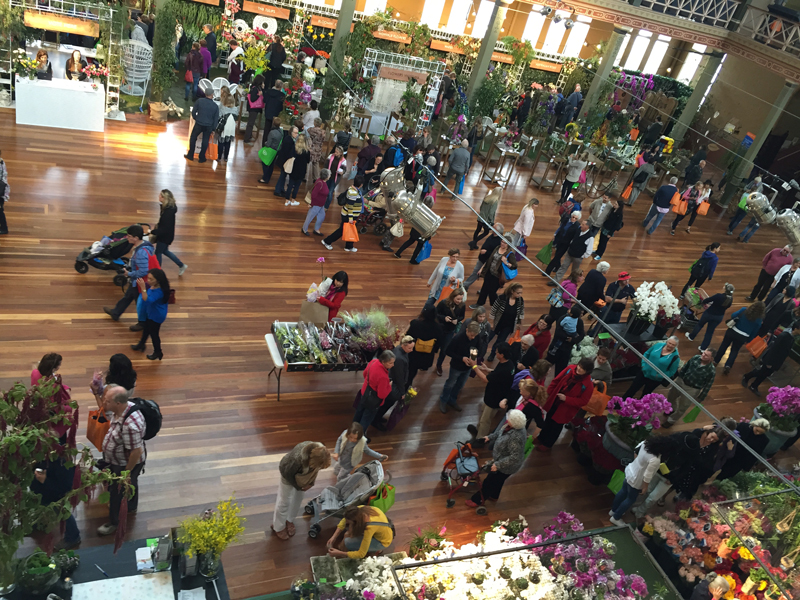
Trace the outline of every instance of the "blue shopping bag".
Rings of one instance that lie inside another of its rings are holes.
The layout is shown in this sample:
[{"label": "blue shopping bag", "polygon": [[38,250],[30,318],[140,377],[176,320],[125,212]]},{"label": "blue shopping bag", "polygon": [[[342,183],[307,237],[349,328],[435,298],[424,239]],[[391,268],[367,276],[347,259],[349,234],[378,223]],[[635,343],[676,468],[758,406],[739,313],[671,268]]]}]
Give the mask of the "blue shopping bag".
[{"label": "blue shopping bag", "polygon": [[420,252],[417,257],[417,262],[419,263],[430,257],[432,252],[432,246],[429,240],[426,240]]},{"label": "blue shopping bag", "polygon": [[461,180],[458,187],[457,193],[459,194],[463,194],[464,189],[464,185],[466,174],[465,175],[465,176],[461,178]]},{"label": "blue shopping bag", "polygon": [[507,265],[503,263],[502,266],[506,281],[510,281],[517,277],[518,271],[517,269],[512,269]]}]

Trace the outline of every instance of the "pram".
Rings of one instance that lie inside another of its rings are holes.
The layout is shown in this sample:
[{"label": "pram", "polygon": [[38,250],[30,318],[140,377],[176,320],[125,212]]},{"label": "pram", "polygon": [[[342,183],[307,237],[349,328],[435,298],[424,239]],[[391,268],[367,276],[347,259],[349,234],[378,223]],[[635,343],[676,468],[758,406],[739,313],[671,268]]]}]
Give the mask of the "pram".
[{"label": "pram", "polygon": [[370,498],[384,479],[384,472],[381,462],[376,460],[368,462],[357,468],[353,474],[339,482],[334,486],[329,486],[317,497],[308,502],[304,508],[305,513],[313,516],[308,535],[312,538],[317,538],[321,530],[320,522],[331,517],[342,518],[346,509],[350,507],[367,504]]},{"label": "pram", "polygon": [[[82,250],[76,258],[74,267],[76,271],[82,274],[88,272],[90,266],[102,270],[112,270],[117,272],[113,279],[114,284],[121,287],[127,283],[127,278],[122,271],[129,266],[129,260],[125,256],[133,246],[127,241],[126,237],[129,226],[114,231],[109,235]],[[148,230],[150,225],[144,223],[138,223],[143,229]]]},{"label": "pram", "polygon": [[[473,450],[469,443],[456,442],[456,448],[450,452],[443,466],[440,480],[448,482],[449,490],[446,506],[452,508],[456,501],[452,498],[459,489],[466,488],[472,483],[476,484],[478,491],[482,490],[480,475],[482,470],[478,462],[478,456]],[[476,508],[476,514],[482,515],[487,514],[486,506],[481,505]]]},{"label": "pram", "polygon": [[[383,235],[388,229],[384,222],[387,212],[385,207],[386,203],[380,188],[377,188],[368,192],[364,196],[364,209],[357,219],[356,223],[359,233],[363,234],[366,233],[369,227],[373,226],[373,232],[377,235]],[[367,207],[367,202],[374,206]]]},{"label": "pram", "polygon": [[708,296],[706,292],[700,288],[689,288],[685,295],[685,300],[686,304],[682,307],[680,315],[681,321],[677,328],[678,329],[684,328],[687,329],[693,328],[699,322],[702,312],[706,309],[702,303]]}]

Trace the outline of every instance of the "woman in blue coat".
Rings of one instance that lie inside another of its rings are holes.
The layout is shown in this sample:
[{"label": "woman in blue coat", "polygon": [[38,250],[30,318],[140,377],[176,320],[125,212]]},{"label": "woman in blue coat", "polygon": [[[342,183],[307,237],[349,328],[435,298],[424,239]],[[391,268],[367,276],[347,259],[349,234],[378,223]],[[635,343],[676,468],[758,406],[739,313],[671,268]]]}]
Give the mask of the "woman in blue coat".
[{"label": "woman in blue coat", "polygon": [[161,360],[163,356],[160,338],[160,328],[167,316],[170,293],[170,285],[163,270],[155,267],[148,272],[146,285],[143,278],[139,278],[137,281],[146,317],[144,324],[141,338],[138,344],[130,346],[134,351],[144,352],[148,337],[152,338],[153,348],[153,353],[146,356],[150,360]]},{"label": "woman in blue coat", "polygon": [[724,366],[723,374],[729,373],[741,347],[756,337],[761,326],[765,313],[765,302],[757,301],[748,307],[739,309],[731,315],[731,319],[728,323],[728,328],[714,360],[717,365],[720,361],[730,346],[730,352]]}]

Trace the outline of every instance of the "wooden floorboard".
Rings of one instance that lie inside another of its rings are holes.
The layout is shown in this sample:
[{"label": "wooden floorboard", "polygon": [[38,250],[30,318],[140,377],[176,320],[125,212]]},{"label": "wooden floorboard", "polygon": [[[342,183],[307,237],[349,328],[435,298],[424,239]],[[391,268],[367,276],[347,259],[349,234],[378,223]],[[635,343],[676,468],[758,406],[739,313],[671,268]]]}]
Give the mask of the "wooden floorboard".
[{"label": "wooden floorboard", "polygon": [[[0,239],[0,389],[24,380],[43,353],[54,350],[64,355],[62,374],[84,414],[95,404],[87,388],[95,369],[105,368],[109,355],[125,351],[139,372],[138,395],[158,401],[165,415],[162,432],[148,444],[147,471],[142,477],[139,513],[130,521],[128,539],[155,535],[235,492],[248,519],[243,541],[223,555],[232,599],[287,589],[293,576],[309,569],[308,556],[322,553],[331,522],[317,541],[307,537],[307,525],[299,520],[298,535],[286,544],[269,534],[281,456],[300,440],[320,440],[331,446],[351,420],[353,397],[362,377],[356,373],[283,374],[281,401],[276,402],[276,381],[266,377],[271,365],[263,337],[274,320],[296,320],[308,284],[321,278],[317,257],[326,256],[325,273],[348,270],[351,284],[343,310],[382,306],[401,324],[417,315],[428,293],[425,285],[436,260],[454,246],[461,248],[465,269],[470,272],[477,255],[466,248],[476,222],[472,211],[443,197],[434,209],[447,220],[433,241],[433,259],[417,267],[379,250],[377,236],[364,234],[357,254],[344,253],[340,242],[330,251],[299,232],[306,206],[287,207],[272,195],[273,186],[259,185],[258,147],[237,141],[228,167],[184,161],[187,122],[157,124],[129,114],[127,123],[108,122],[105,135],[15,125],[13,112],[0,111],[0,146],[10,174],[11,202],[5,206],[11,234]],[[404,546],[419,525],[445,523],[458,541],[465,542],[496,519],[523,514],[537,528],[561,510],[574,511],[590,528],[606,524],[611,495],[607,489],[589,485],[571,450],[562,441],[548,457],[534,452],[522,471],[509,480],[500,501],[482,518],[459,503],[450,511],[444,506],[446,489],[439,477],[442,461],[478,415],[483,389],[472,379],[461,394],[464,413],[441,415],[436,404],[444,380],[429,370],[414,381],[422,392],[396,430],[374,436],[373,447],[391,457],[386,466],[398,496],[391,514],[397,526],[399,544]],[[158,220],[157,195],[166,187],[178,198],[177,235],[172,250],[191,266],[181,279],[171,261],[165,267],[179,298],[162,330],[165,359],[154,364],[128,349],[138,338],[127,329],[136,319],[132,309],[116,324],[101,311],[120,297],[107,271],[75,272],[73,262],[80,250],[111,231],[139,220],[153,224]],[[688,277],[688,267],[712,240],[723,244],[715,277],[705,288],[714,293],[728,280],[737,287],[734,308],[740,307],[758,275],[762,255],[786,241],[775,227],[763,227],[746,246],[723,234],[728,218],[715,208],[696,222],[691,234],[669,235],[669,217],[651,237],[639,225],[651,201],[643,195],[626,216],[624,229],[611,241],[606,256],[612,272],[631,271],[635,286],[645,280],[664,280],[679,290]],[[549,240],[557,225],[556,196],[526,187],[530,172],[522,168],[505,193],[497,218],[510,230],[524,202],[534,195],[542,201],[529,244],[533,254]],[[707,403],[717,415],[748,416],[757,400],[738,384],[748,358],[742,354],[729,377],[720,373]],[[545,280],[527,264],[520,269],[528,323],[547,309]],[[106,507],[90,503],[77,511],[85,546],[107,543],[93,532],[105,519]],[[488,187],[479,181],[480,162],[469,174],[464,196],[476,209]],[[683,338],[680,349],[684,360],[695,354],[696,348]],[[331,232],[339,218],[333,209],[322,231]],[[314,493],[333,480],[333,473],[322,473]]]}]

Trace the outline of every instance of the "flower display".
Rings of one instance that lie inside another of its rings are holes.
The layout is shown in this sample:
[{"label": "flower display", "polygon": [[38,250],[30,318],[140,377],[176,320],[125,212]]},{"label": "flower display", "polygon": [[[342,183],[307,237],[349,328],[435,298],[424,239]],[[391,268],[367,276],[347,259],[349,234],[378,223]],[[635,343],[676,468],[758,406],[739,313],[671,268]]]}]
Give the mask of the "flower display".
[{"label": "flower display", "polygon": [[91,78],[97,78],[106,79],[110,73],[108,68],[100,64],[92,63],[83,68],[82,72]]},{"label": "flower display", "polygon": [[19,48],[13,51],[14,71],[18,74],[23,75],[31,79],[35,79],[38,67],[37,61],[28,57],[24,49]]},{"label": "flower display", "polygon": [[663,318],[670,319],[674,316],[679,315],[680,310],[678,301],[672,293],[667,285],[662,281],[657,283],[644,281],[636,290],[634,297],[634,307],[637,314],[637,318],[643,319],[653,322],[658,318],[660,310]]},{"label": "flower display", "polygon": [[200,516],[191,517],[183,521],[179,531],[178,540],[188,546],[188,552],[190,556],[196,554],[200,555],[211,554],[214,558],[218,559],[222,552],[244,532],[244,518],[240,517],[241,505],[237,504],[233,496],[227,500],[219,502],[215,510],[207,510]]},{"label": "flower display", "polygon": [[797,427],[800,420],[800,388],[790,386],[780,387],[771,387],[764,403],[760,404],[757,408],[760,415],[768,420],[773,428],[783,431],[791,431]]}]

